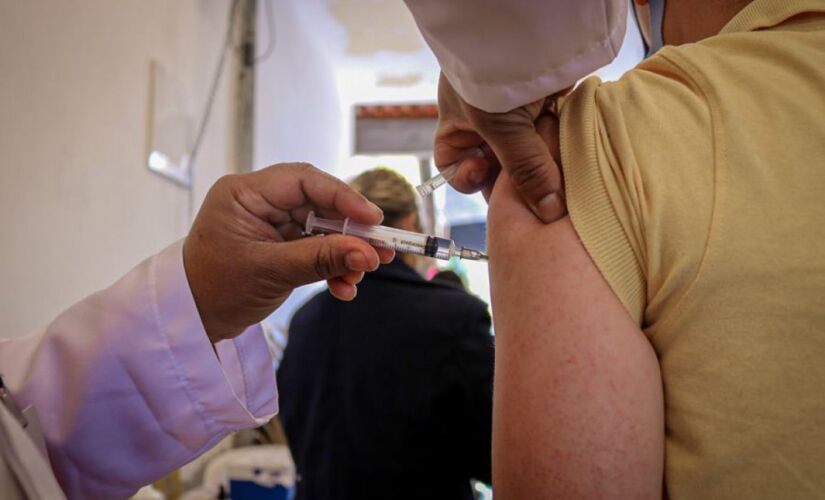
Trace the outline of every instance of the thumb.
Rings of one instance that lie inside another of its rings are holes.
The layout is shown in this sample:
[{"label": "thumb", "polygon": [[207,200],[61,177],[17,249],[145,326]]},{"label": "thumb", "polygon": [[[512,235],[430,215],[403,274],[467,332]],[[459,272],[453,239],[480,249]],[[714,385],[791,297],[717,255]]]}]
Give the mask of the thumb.
[{"label": "thumb", "polygon": [[343,277],[355,272],[375,271],[379,264],[379,256],[375,249],[363,240],[351,236],[335,235],[315,236],[272,245],[276,253],[270,257],[282,271],[278,276],[291,286],[295,287],[319,281]]},{"label": "thumb", "polygon": [[508,240],[525,232],[531,231],[538,227],[542,227],[546,224],[539,219],[525,203],[516,188],[511,178],[506,173],[502,173],[498,178],[494,187],[489,201],[488,222],[488,233],[491,237]]},{"label": "thumb", "polygon": [[563,197],[563,184],[561,172],[547,145],[537,129],[532,117],[524,113],[511,112],[499,114],[484,113],[483,126],[479,126],[483,136],[504,170],[508,173],[516,189],[527,204],[539,219],[545,223],[554,222],[565,215],[566,209]]}]

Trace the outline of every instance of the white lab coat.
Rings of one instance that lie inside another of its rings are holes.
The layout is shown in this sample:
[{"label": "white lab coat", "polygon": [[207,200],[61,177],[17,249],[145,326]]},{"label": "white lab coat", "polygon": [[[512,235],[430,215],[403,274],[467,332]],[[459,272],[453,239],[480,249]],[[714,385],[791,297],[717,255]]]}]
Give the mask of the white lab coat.
[{"label": "white lab coat", "polygon": [[489,112],[504,112],[545,97],[569,87],[595,70],[606,65],[616,57],[622,44],[626,27],[627,0],[405,0],[422,34],[438,60],[442,71],[456,91],[469,104]]},{"label": "white lab coat", "polygon": [[23,337],[0,341],[0,371],[18,406],[35,405],[54,472],[67,498],[126,498],[144,485],[189,462],[233,430],[265,424],[277,411],[277,396],[271,355],[260,327],[255,325],[236,339],[216,344],[217,356],[204,331],[183,269],[181,241],[139,265],[113,285],[79,302],[55,319],[44,331]]}]

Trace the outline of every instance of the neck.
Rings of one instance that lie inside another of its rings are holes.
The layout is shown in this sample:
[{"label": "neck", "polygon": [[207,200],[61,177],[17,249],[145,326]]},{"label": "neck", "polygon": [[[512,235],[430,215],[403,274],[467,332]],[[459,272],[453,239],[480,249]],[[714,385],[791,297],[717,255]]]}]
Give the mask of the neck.
[{"label": "neck", "polygon": [[678,45],[695,42],[718,34],[727,23],[753,0],[667,0],[665,6],[664,31],[665,44]]}]

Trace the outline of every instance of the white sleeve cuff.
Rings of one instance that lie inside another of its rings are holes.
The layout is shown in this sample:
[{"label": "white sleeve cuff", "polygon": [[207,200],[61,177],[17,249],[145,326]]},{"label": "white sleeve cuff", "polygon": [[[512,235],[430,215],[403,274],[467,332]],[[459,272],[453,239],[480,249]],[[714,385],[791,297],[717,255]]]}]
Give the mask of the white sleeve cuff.
[{"label": "white sleeve cuff", "polygon": [[444,74],[461,97],[470,104],[487,112],[505,112],[563,90],[615,58],[622,44],[626,27],[627,0],[581,0],[562,2],[537,0],[405,0],[425,40],[437,58]]},{"label": "white sleeve cuff", "polygon": [[110,287],[79,302],[60,315],[42,332],[0,343],[0,365],[8,376],[6,382],[20,405],[35,405],[46,440],[50,462],[68,498],[126,498],[141,486],[192,460],[234,430],[261,425],[269,420],[278,409],[272,358],[259,325],[253,326],[236,339],[220,343],[215,350],[206,335],[184,272],[181,242],[177,242],[134,268]]},{"label": "white sleeve cuff", "polygon": [[254,325],[234,340],[220,342],[216,345],[217,357],[204,330],[182,266],[182,241],[168,247],[153,259],[151,277],[154,290],[154,301],[159,329],[164,332],[174,361],[184,382],[191,407],[180,405],[181,413],[197,413],[213,433],[260,425],[268,421],[277,411],[277,397],[272,358],[259,325]]}]

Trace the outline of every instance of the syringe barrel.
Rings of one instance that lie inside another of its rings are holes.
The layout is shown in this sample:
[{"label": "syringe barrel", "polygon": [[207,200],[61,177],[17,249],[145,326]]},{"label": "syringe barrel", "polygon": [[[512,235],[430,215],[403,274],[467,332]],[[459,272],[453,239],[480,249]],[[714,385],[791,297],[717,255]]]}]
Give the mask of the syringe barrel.
[{"label": "syringe barrel", "polygon": [[342,229],[342,233],[359,237],[367,241],[374,246],[390,248],[400,252],[426,255],[426,251],[428,235],[402,230],[385,226],[375,225],[366,225],[348,220],[348,222]]},{"label": "syringe barrel", "polygon": [[347,221],[341,220],[335,220],[320,218],[315,216],[314,212],[310,212],[307,218],[305,229],[306,234],[342,234],[343,224]]},{"label": "syringe barrel", "polygon": [[417,254],[447,260],[455,254],[455,245],[452,240],[380,225],[367,225],[351,221],[350,219],[340,220],[333,220],[316,217],[313,212],[307,217],[306,234],[343,234],[355,236],[364,239],[372,245],[378,247],[391,248],[399,252]]}]

